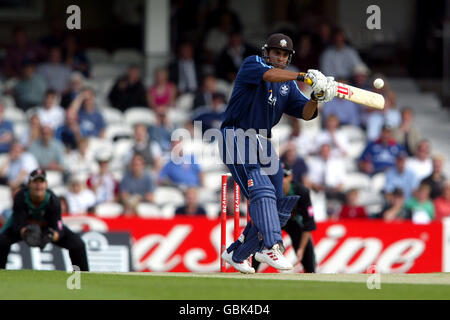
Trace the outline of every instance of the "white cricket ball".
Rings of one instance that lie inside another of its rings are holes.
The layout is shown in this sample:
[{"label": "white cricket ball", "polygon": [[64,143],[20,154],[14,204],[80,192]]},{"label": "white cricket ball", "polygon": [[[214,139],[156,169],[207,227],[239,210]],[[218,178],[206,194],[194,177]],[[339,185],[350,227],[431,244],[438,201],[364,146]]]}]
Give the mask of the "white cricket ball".
[{"label": "white cricket ball", "polygon": [[378,78],[374,80],[373,84],[375,88],[380,89],[384,86],[384,81],[380,78]]}]

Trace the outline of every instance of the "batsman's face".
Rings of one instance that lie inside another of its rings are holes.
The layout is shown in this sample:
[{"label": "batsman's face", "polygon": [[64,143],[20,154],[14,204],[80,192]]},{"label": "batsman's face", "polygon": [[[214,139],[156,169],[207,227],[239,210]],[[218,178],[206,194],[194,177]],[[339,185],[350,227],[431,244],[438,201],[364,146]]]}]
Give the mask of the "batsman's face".
[{"label": "batsman's face", "polygon": [[269,63],[273,65],[274,67],[282,69],[286,68],[289,57],[289,52],[284,50],[278,49],[270,49],[269,52]]}]

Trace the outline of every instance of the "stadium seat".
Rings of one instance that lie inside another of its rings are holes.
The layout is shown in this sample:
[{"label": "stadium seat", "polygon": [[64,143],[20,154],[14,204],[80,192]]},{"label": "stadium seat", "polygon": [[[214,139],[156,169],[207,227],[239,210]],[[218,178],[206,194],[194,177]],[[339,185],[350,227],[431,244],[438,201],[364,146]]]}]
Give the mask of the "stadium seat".
[{"label": "stadium seat", "polygon": [[126,65],[122,65],[114,63],[115,64],[109,63],[96,63],[92,65],[91,70],[91,78],[97,79],[98,78],[104,79],[105,78],[113,78],[113,79],[117,78],[125,73],[126,69]]},{"label": "stadium seat", "polygon": [[123,123],[118,123],[114,124],[111,124],[107,125],[105,129],[105,133],[104,137],[109,140],[113,142],[120,139],[132,139],[133,135],[133,129],[129,124]]},{"label": "stadium seat", "polygon": [[144,57],[142,53],[135,49],[128,49],[122,48],[124,49],[118,49],[113,53],[112,57],[112,61],[116,63],[129,64],[136,64],[139,66],[143,65],[144,61]]},{"label": "stadium seat", "polygon": [[10,156],[6,153],[2,154],[0,154],[0,166],[2,166],[7,160],[8,162],[9,157]]},{"label": "stadium seat", "polygon": [[208,186],[208,188],[214,191],[219,191],[221,188],[221,180],[222,172],[216,172],[208,172],[204,173],[204,185]]},{"label": "stadium seat", "polygon": [[5,105],[5,109],[12,108],[16,108],[16,105],[15,101],[13,97],[8,95],[2,95],[2,101],[3,101]]},{"label": "stadium seat", "polygon": [[380,172],[372,177],[371,180],[371,188],[374,192],[379,193],[384,189],[386,182],[386,176],[384,172]]},{"label": "stadium seat", "polygon": [[52,188],[52,191],[58,196],[64,196],[68,191],[67,187],[63,185],[58,185],[60,186],[56,186]]},{"label": "stadium seat", "polygon": [[326,210],[327,207],[326,200],[324,192],[319,192],[317,193],[311,190],[310,194],[311,200],[313,206],[314,214],[315,221],[318,222],[324,221],[328,219],[327,213]]},{"label": "stadium seat", "polygon": [[156,205],[160,206],[167,205],[165,204],[182,205],[184,202],[184,197],[182,193],[179,189],[172,187],[167,187],[161,186],[156,188],[154,195],[154,200]]},{"label": "stadium seat", "polygon": [[4,118],[15,123],[18,122],[25,122],[28,120],[24,111],[18,108],[12,107],[6,107],[4,111]]},{"label": "stadium seat", "polygon": [[98,204],[95,208],[95,215],[99,217],[106,218],[115,218],[119,216],[123,213],[124,209],[122,205],[118,203],[112,202],[106,202],[104,203]]},{"label": "stadium seat", "polygon": [[181,95],[176,99],[175,103],[176,109],[181,109],[190,111],[192,108],[193,103],[194,99],[195,96],[193,94],[189,93],[186,93]]},{"label": "stadium seat", "polygon": [[199,203],[216,202],[220,201],[219,198],[218,193],[214,191],[208,186],[209,187],[201,188],[200,188],[197,190],[198,200]]},{"label": "stadium seat", "polygon": [[139,217],[144,218],[154,218],[162,216],[161,210],[157,205],[150,203],[144,202],[140,202],[136,207],[136,212]]},{"label": "stadium seat", "polygon": [[0,210],[2,210],[7,209],[12,207],[12,196],[10,188],[8,186],[0,185],[0,200],[1,198],[0,205]]},{"label": "stadium seat", "polygon": [[216,202],[210,202],[206,203],[203,205],[206,211],[207,215],[207,217],[211,219],[215,219],[219,217],[220,207],[220,202],[218,201]]},{"label": "stadium seat", "polygon": [[285,141],[289,136],[292,130],[290,125],[288,124],[284,124],[280,123],[273,127],[272,130],[272,142],[275,140],[281,141]]},{"label": "stadium seat", "polygon": [[95,157],[96,153],[100,150],[102,150],[106,152],[113,152],[113,142],[107,139],[103,139],[95,137],[90,137],[89,140],[88,146],[86,152],[86,157],[91,159],[95,159]]},{"label": "stadium seat", "polygon": [[53,170],[50,170],[46,171],[46,176],[48,187],[52,189],[53,188],[55,187],[64,185],[63,178],[63,176],[61,172]]},{"label": "stadium seat", "polygon": [[113,143],[113,159],[116,159],[122,161],[125,156],[131,149],[133,145],[133,141],[131,140],[125,139],[121,139]]},{"label": "stadium seat", "polygon": [[370,186],[370,178],[365,174],[358,172],[351,172],[353,173],[348,173],[345,177],[344,185],[344,189],[347,190],[355,188],[358,189],[368,189]]},{"label": "stadium seat", "polygon": [[174,126],[178,126],[182,127],[186,121],[190,120],[191,116],[189,112],[183,109],[178,109],[172,108],[168,110],[167,116],[169,120],[169,122],[173,124]]},{"label": "stadium seat", "polygon": [[127,109],[124,113],[125,122],[132,126],[135,124],[139,123],[143,123],[148,125],[152,125],[156,123],[156,120],[154,112],[147,107],[132,107],[128,109]]},{"label": "stadium seat", "polygon": [[106,63],[111,62],[111,57],[109,53],[105,50],[101,48],[87,48],[85,51],[88,59],[91,64],[102,63]]},{"label": "stadium seat", "polygon": [[13,128],[16,139],[20,139],[25,133],[28,130],[29,126],[27,122],[14,122],[14,126]]},{"label": "stadium seat", "polygon": [[175,215],[176,206],[170,203],[165,205],[160,209],[161,215],[160,217],[163,218],[170,219],[174,217]]},{"label": "stadium seat", "polygon": [[105,106],[99,109],[104,119],[107,124],[112,124],[119,123],[123,122],[123,113],[119,110],[115,108],[111,107],[107,107]]}]

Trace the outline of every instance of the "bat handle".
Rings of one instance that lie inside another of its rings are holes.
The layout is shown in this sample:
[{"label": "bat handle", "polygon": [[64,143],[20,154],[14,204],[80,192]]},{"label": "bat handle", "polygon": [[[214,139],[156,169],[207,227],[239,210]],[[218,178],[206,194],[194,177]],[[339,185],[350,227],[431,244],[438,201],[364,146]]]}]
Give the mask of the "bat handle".
[{"label": "bat handle", "polygon": [[297,79],[298,81],[302,81],[307,84],[311,86],[313,83],[311,79],[305,77],[306,75],[306,73],[299,73],[299,75]]}]

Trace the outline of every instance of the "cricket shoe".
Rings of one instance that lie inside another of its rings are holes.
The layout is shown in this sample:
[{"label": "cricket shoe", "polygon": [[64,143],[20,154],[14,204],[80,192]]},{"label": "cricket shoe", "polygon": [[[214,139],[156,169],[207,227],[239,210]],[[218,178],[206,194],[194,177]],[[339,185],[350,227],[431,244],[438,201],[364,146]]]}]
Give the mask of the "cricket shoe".
[{"label": "cricket shoe", "polygon": [[245,260],[239,263],[238,262],[234,262],[232,259],[233,252],[229,253],[228,253],[226,249],[222,254],[222,259],[225,261],[237,270],[241,272],[242,273],[249,274],[253,274],[255,273],[255,269],[249,265],[249,264],[248,260]]},{"label": "cricket shoe", "polygon": [[284,257],[279,244],[277,243],[270,249],[265,248],[260,252],[255,253],[254,257],[258,262],[262,263],[266,263],[276,269],[281,270],[291,270],[294,266]]}]

